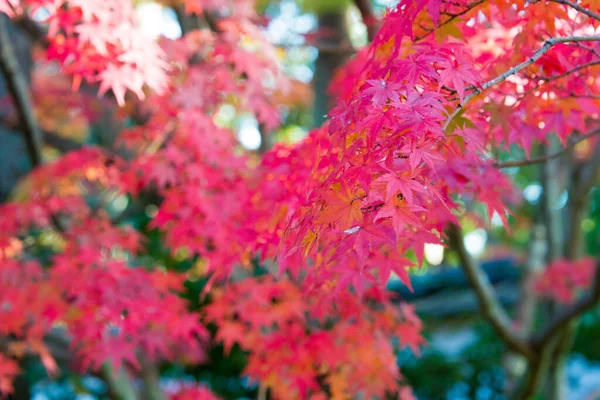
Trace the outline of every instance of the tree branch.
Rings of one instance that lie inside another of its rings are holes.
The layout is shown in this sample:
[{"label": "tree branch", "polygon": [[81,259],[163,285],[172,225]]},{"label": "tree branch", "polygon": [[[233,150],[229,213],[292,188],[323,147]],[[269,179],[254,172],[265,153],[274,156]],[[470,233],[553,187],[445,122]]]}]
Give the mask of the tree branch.
[{"label": "tree branch", "polygon": [[588,293],[578,301],[570,306],[558,312],[556,316],[531,340],[531,345],[537,349],[542,348],[559,334],[569,323],[577,318],[587,311],[595,307],[600,301],[600,259],[596,264],[595,274],[592,287]]},{"label": "tree branch", "polygon": [[539,79],[543,80],[544,84],[564,77],[579,71],[583,69],[595,66],[600,65],[600,61],[598,59],[597,61],[593,61],[588,63],[579,65],[563,73],[557,75],[551,76],[540,76]]},{"label": "tree branch", "polygon": [[130,380],[130,377],[124,367],[118,372],[116,372],[110,362],[105,362],[101,368],[100,375],[107,386],[110,398],[116,400],[137,400],[137,395],[134,387]]},{"label": "tree branch", "polygon": [[[77,150],[83,147],[85,145],[82,143],[74,140],[63,136],[55,132],[44,130],[42,128],[43,143],[52,147],[62,152],[65,152]],[[19,131],[23,129],[19,124],[13,123],[6,119],[0,118],[0,124],[12,130]]]},{"label": "tree branch", "polygon": [[466,9],[458,13],[449,15],[451,17],[444,21],[440,23],[432,29],[425,28],[424,26],[420,26],[424,29],[428,30],[428,32],[420,36],[414,38],[414,42],[420,41],[424,39],[434,32],[435,30],[448,24],[458,17],[462,16],[485,2],[487,0],[478,0],[474,2],[466,5]]},{"label": "tree branch", "polygon": [[535,395],[543,380],[544,375],[548,369],[551,362],[552,351],[554,347],[549,345],[543,348],[540,354],[536,359],[531,361],[528,367],[528,373],[526,374],[524,383],[521,387],[516,389],[512,398],[516,400],[528,400],[534,398]]},{"label": "tree branch", "polygon": [[43,130],[43,139],[44,143],[62,152],[74,151],[83,148],[84,144],[68,138],[62,136],[54,132]]},{"label": "tree branch", "polygon": [[144,355],[142,353],[139,357],[141,366],[140,376],[143,383],[142,392],[144,400],[167,400],[164,392],[160,386],[160,375],[158,369],[155,364]]},{"label": "tree branch", "polygon": [[472,258],[465,247],[461,230],[458,226],[453,224],[448,227],[447,233],[451,244],[458,254],[464,271],[469,281],[477,296],[482,312],[485,317],[491,324],[496,332],[507,345],[515,351],[530,359],[534,359],[534,353],[526,340],[518,335],[513,328],[510,319],[498,301],[496,294],[486,275],[480,267]]},{"label": "tree branch", "polygon": [[379,28],[379,24],[377,19],[373,11],[372,6],[370,0],[354,0],[354,4],[358,9],[361,15],[363,22],[367,26],[368,39],[370,43],[375,37]]},{"label": "tree branch", "polygon": [[492,165],[497,168],[501,169],[502,168],[517,167],[533,165],[543,163],[552,160],[561,156],[567,153],[579,143],[591,137],[600,133],[600,128],[581,136],[576,139],[564,148],[551,154],[534,158],[524,160],[520,160],[503,162],[497,162]]},{"label": "tree branch", "polygon": [[560,4],[566,5],[582,13],[595,20],[600,21],[600,15],[590,10],[580,6],[579,5],[568,0],[549,0],[549,1]]},{"label": "tree branch", "polygon": [[445,131],[451,122],[461,111],[469,101],[477,95],[494,86],[504,81],[510,76],[515,74],[536,62],[540,58],[555,45],[563,43],[573,43],[593,41],[600,41],[600,36],[569,36],[567,37],[559,37],[546,40],[543,46],[534,53],[529,59],[506,71],[497,77],[490,80],[475,88],[469,95],[465,96],[462,103],[458,105],[456,109],[451,113],[442,127],[442,131]]},{"label": "tree branch", "polygon": [[18,63],[11,41],[8,29],[8,25],[9,17],[4,14],[0,13],[0,68],[5,78],[21,123],[25,137],[29,157],[34,168],[42,163],[42,134],[37,124],[33,111],[29,92],[27,82],[20,69]]}]

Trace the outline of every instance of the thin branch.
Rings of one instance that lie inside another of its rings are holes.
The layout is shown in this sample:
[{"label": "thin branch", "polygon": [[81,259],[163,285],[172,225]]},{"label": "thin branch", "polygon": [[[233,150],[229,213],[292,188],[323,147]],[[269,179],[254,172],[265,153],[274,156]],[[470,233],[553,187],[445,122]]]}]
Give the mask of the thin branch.
[{"label": "thin branch", "polygon": [[466,9],[458,13],[454,14],[447,14],[451,17],[439,24],[435,27],[431,29],[421,27],[425,29],[429,31],[421,36],[415,37],[414,42],[420,41],[424,39],[441,27],[442,27],[448,24],[458,17],[462,16],[485,2],[487,0],[478,0],[474,2],[466,5]]},{"label": "thin branch", "polygon": [[600,99],[600,95],[590,94],[579,95],[574,93],[571,93],[569,96],[573,98],[579,98],[596,99],[596,100]]},{"label": "thin branch", "polygon": [[557,314],[531,341],[531,345],[535,348],[542,348],[559,334],[571,322],[587,311],[590,310],[600,303],[600,261],[597,260],[595,274],[592,287],[588,293],[577,302],[557,313]]},{"label": "thin branch", "polygon": [[62,136],[54,132],[43,130],[43,137],[44,143],[62,152],[74,151],[83,148],[84,144],[68,138]]},{"label": "thin branch", "polygon": [[589,51],[593,54],[598,58],[600,59],[600,53],[595,49],[589,46],[579,43],[572,43],[574,44],[569,44],[569,46],[579,47],[580,48]]},{"label": "thin branch", "polygon": [[144,400],[167,400],[164,392],[160,386],[160,374],[156,364],[146,357],[145,355],[141,354],[139,358],[141,366],[140,375],[142,383],[142,392]]},{"label": "thin branch", "polygon": [[600,65],[600,60],[598,61],[594,61],[584,64],[578,66],[558,75],[550,76],[541,76],[537,78],[543,81],[544,84],[564,77],[574,73],[581,70],[589,67],[594,66]]},{"label": "thin branch", "polygon": [[594,41],[600,41],[600,36],[570,36],[566,37],[559,37],[546,40],[543,46],[534,53],[529,59],[506,71],[492,80],[486,82],[477,88],[463,99],[463,101],[449,116],[442,128],[444,132],[452,121],[472,98],[490,88],[504,81],[510,76],[515,74],[536,62],[540,58],[555,45],[563,43],[572,43]]},{"label": "thin branch", "polygon": [[[558,75],[552,76],[537,76],[539,77],[531,76],[525,76],[531,80],[540,80],[542,81],[539,85],[531,87],[528,90],[521,94],[518,100],[520,102],[532,93],[538,92],[542,86],[546,84],[560,79],[570,75],[583,69],[594,66],[600,65],[600,60],[580,65],[576,67]],[[575,97],[577,96],[571,92],[570,97]]]},{"label": "thin branch", "polygon": [[590,10],[580,6],[579,5],[568,0],[549,0],[552,2],[560,4],[566,5],[582,13],[595,20],[600,21],[600,15]]},{"label": "thin branch", "polygon": [[528,166],[542,163],[558,158],[567,153],[572,149],[579,143],[595,135],[600,134],[600,128],[581,136],[574,140],[568,145],[564,148],[551,154],[534,158],[524,160],[520,160],[503,162],[498,162],[494,163],[494,167],[501,169],[504,168]]},{"label": "thin branch", "polygon": [[20,68],[12,45],[12,41],[8,29],[8,22],[11,20],[4,14],[0,13],[0,67],[7,83],[8,88],[19,116],[20,122],[23,128],[27,149],[32,165],[35,167],[40,165],[42,161],[42,132],[38,126],[34,115],[27,82]]},{"label": "thin branch", "polygon": [[496,294],[488,278],[485,273],[481,268],[472,258],[465,247],[461,230],[458,226],[453,224],[449,226],[447,233],[453,247],[457,252],[461,261],[461,265],[468,279],[476,294],[483,314],[503,341],[512,349],[529,359],[534,359],[534,353],[526,340],[520,336],[512,326],[510,319],[498,301]]},{"label": "thin branch", "polygon": [[[49,131],[42,129],[43,143],[50,146],[55,148],[60,151],[65,152],[77,150],[83,147],[85,145],[82,143],[63,136],[55,132]],[[0,124],[12,130],[18,131],[23,130],[21,126],[6,119],[0,118]]]},{"label": "thin branch", "polygon": [[267,400],[267,394],[268,388],[264,383],[260,383],[259,385],[257,397],[257,400]]},{"label": "thin branch", "polygon": [[124,367],[117,373],[110,362],[105,362],[101,367],[100,375],[107,386],[110,398],[116,400],[137,400],[137,393],[130,379],[131,378]]},{"label": "thin branch", "polygon": [[374,14],[370,0],[354,0],[354,4],[358,9],[361,15],[363,22],[367,26],[368,39],[370,43],[375,37],[379,28],[379,22]]}]

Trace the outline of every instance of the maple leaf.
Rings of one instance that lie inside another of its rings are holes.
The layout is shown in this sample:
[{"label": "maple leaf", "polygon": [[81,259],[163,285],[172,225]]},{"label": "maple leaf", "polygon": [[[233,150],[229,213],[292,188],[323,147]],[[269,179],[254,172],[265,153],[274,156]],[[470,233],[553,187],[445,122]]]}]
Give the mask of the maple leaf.
[{"label": "maple leaf", "polygon": [[241,324],[233,322],[221,322],[217,334],[216,338],[223,343],[225,354],[229,354],[234,344],[239,343],[243,343],[246,338],[243,327]]},{"label": "maple leaf", "polygon": [[411,140],[410,143],[406,144],[399,148],[398,153],[408,158],[411,170],[416,170],[423,161],[433,169],[435,169],[435,161],[444,161],[444,157],[440,155],[438,151],[434,147],[437,143],[436,141],[426,137],[425,135],[420,138]]},{"label": "maple leaf", "polygon": [[405,86],[399,83],[391,82],[382,79],[378,80],[367,80],[366,82],[371,85],[371,86],[364,90],[363,94],[367,96],[372,96],[371,100],[373,105],[382,106],[386,104],[390,100],[394,103],[400,103],[400,94],[402,94]]},{"label": "maple leaf", "polygon": [[576,298],[577,292],[588,288],[593,280],[595,265],[594,259],[590,257],[586,257],[578,260],[573,260],[559,259],[553,262],[549,265],[537,276],[534,284],[534,288],[537,292],[552,298],[562,303],[572,303]]},{"label": "maple leaf", "polygon": [[13,392],[12,380],[19,374],[19,368],[17,363],[13,360],[5,358],[1,353],[0,356],[0,394],[7,395]]},{"label": "maple leaf", "polygon": [[413,261],[401,255],[399,252],[393,250],[386,252],[378,252],[375,257],[370,259],[369,264],[377,268],[381,280],[385,285],[389,280],[392,272],[394,272],[403,284],[408,287],[411,292],[413,292],[413,290],[407,268],[414,266]]},{"label": "maple leaf", "polygon": [[211,391],[208,387],[201,385],[197,386],[195,385],[191,386],[189,382],[186,382],[181,385],[182,387],[178,389],[170,395],[169,399],[172,400],[220,400],[220,398]]},{"label": "maple leaf", "polygon": [[480,201],[484,202],[487,208],[489,221],[491,222],[495,214],[499,216],[504,226],[507,231],[509,230],[509,224],[508,220],[507,213],[510,213],[506,206],[499,197],[497,193],[493,191],[488,191],[479,195]]},{"label": "maple leaf", "polygon": [[443,2],[440,0],[428,0],[427,5],[428,12],[431,17],[434,24],[437,25],[439,21],[441,11],[441,7]]},{"label": "maple leaf", "polygon": [[464,99],[465,89],[466,85],[470,84],[473,85],[477,84],[478,80],[478,76],[472,65],[469,63],[465,63],[462,59],[458,58],[451,60],[445,60],[439,63],[441,67],[438,90],[442,88],[442,86],[448,86],[455,89],[459,96],[460,102],[462,103]]},{"label": "maple leaf", "polygon": [[422,225],[419,219],[414,213],[421,211],[427,211],[425,208],[411,203],[403,199],[399,199],[396,195],[387,201],[381,208],[375,217],[375,221],[389,218],[395,231],[397,240],[399,240],[406,229],[405,225],[407,225],[420,228]]},{"label": "maple leaf", "polygon": [[125,105],[125,94],[127,89],[131,89],[142,99],[144,98],[144,94],[142,88],[144,81],[137,71],[132,66],[119,66],[109,65],[106,70],[100,74],[100,82],[99,93],[102,95],[110,89],[114,94],[119,105]]},{"label": "maple leaf", "polygon": [[362,223],[363,215],[361,208],[362,199],[357,192],[352,190],[347,184],[341,182],[338,186],[339,190],[329,189],[322,192],[321,195],[325,202],[325,208],[318,217],[317,222],[322,223],[336,223],[342,231],[351,228],[356,225]]},{"label": "maple leaf", "polygon": [[384,200],[387,201],[392,198],[399,196],[405,199],[409,204],[413,204],[415,200],[412,192],[416,192],[425,194],[427,192],[422,183],[417,178],[420,172],[413,169],[413,171],[394,172],[392,171],[383,175],[374,182],[374,186],[379,184],[385,186],[385,193]]},{"label": "maple leaf", "polygon": [[431,52],[429,52],[427,48],[413,45],[412,49],[418,51],[416,54],[413,54],[403,60],[399,60],[395,72],[400,79],[404,79],[406,82],[406,88],[413,88],[420,79],[436,79],[438,74],[433,64],[444,60],[444,58]]}]

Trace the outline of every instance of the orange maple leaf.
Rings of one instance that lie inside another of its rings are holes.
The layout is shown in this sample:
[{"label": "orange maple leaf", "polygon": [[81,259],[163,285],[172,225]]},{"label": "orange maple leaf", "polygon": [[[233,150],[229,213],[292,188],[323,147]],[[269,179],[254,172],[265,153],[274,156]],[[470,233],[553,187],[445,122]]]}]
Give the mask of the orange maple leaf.
[{"label": "orange maple leaf", "polygon": [[352,190],[349,186],[344,183],[334,184],[334,187],[323,192],[320,196],[326,201],[326,206],[316,221],[319,223],[336,223],[341,230],[346,230],[362,223],[363,219],[363,214],[361,208],[362,199],[359,193]]}]

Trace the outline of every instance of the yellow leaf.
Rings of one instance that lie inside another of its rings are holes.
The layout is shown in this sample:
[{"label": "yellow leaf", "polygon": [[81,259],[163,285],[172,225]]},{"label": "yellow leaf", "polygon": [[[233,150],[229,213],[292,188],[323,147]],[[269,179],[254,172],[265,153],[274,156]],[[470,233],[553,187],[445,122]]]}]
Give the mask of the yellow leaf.
[{"label": "yellow leaf", "polygon": [[441,26],[435,30],[435,37],[437,42],[440,43],[446,40],[449,36],[457,38],[462,40],[464,38],[460,30],[456,25],[456,19]]},{"label": "yellow leaf", "polygon": [[374,54],[374,58],[377,63],[379,63],[389,59],[393,51],[395,43],[395,38],[393,35],[387,42],[382,45],[377,47]]}]

